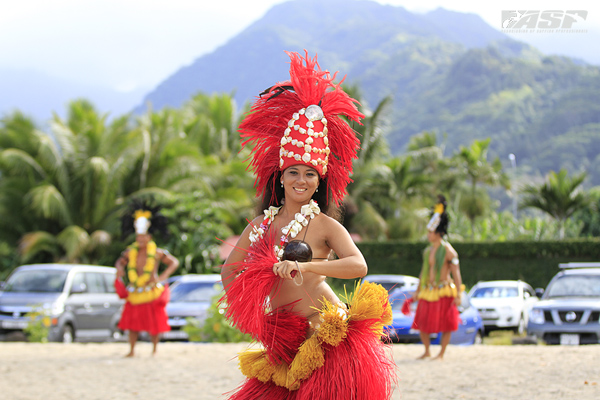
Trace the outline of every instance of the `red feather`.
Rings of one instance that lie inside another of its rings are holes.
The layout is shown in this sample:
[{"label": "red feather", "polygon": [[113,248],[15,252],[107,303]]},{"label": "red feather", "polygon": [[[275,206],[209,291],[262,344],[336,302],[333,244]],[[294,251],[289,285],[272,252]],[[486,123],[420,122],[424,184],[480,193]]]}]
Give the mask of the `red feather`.
[{"label": "red feather", "polygon": [[225,317],[231,321],[233,325],[243,332],[250,334],[256,339],[260,337],[263,329],[265,315],[268,308],[267,299],[273,288],[280,278],[273,273],[272,266],[278,261],[273,250],[275,240],[273,235],[266,234],[263,238],[250,247],[246,259],[242,262],[237,264],[233,273],[238,275],[226,288],[226,294],[220,299],[220,303],[226,303]]}]

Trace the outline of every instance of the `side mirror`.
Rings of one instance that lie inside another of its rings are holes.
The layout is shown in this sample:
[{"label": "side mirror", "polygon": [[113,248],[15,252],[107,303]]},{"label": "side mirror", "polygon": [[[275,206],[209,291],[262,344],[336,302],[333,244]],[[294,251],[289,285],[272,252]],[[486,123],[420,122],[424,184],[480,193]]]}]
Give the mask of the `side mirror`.
[{"label": "side mirror", "polygon": [[70,294],[77,294],[86,293],[87,291],[87,287],[85,283],[75,284],[71,289]]},{"label": "side mirror", "polygon": [[535,291],[537,297],[540,298],[541,298],[544,293],[544,288],[536,288]]}]

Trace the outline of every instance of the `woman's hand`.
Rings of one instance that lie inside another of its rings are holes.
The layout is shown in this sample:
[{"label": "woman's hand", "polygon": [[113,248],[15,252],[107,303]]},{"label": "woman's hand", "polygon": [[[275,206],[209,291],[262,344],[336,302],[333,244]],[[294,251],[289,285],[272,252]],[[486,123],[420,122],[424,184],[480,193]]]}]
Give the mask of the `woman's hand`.
[{"label": "woman's hand", "polygon": [[274,274],[279,276],[280,278],[287,279],[293,279],[300,267],[300,264],[293,261],[286,260],[273,264],[273,270]]}]

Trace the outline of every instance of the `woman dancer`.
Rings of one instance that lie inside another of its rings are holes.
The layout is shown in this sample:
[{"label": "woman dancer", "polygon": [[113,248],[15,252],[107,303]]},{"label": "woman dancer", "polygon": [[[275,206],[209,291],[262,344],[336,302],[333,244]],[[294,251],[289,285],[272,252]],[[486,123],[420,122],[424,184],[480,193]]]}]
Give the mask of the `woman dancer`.
[{"label": "woman dancer", "polygon": [[248,379],[231,394],[230,399],[390,399],[395,378],[395,366],[386,351],[390,349],[382,343],[383,326],[391,322],[391,313],[386,290],[377,284],[365,283],[356,287],[354,293],[339,298],[325,281],[326,276],[350,280],[367,274],[367,263],[347,231],[333,216],[346,191],[358,147],[355,133],[341,115],[358,122],[363,115],[356,109],[355,102],[339,86],[332,83],[334,78],[320,69],[315,59],[289,52],[291,60],[290,81],[278,84],[264,91],[240,126],[245,146],[252,147],[252,166],[256,174],[257,195],[262,197],[264,212],[247,226],[221,272],[226,292],[222,300],[228,305],[226,315],[237,328],[251,335],[262,346],[239,355],[240,368]]}]

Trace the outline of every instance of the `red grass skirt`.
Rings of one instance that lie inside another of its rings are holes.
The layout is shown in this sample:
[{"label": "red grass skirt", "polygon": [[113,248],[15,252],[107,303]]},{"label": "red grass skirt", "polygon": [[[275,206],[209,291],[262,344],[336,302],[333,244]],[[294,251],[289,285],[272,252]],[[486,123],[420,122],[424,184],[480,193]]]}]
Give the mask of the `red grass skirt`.
[{"label": "red grass skirt", "polygon": [[[349,308],[347,314],[341,313],[339,308],[329,303],[323,304],[321,311],[321,324],[313,335],[306,339],[308,323],[307,318],[295,313],[283,311],[269,315],[266,321],[272,328],[264,329],[262,333],[270,333],[260,340],[265,348],[264,353],[269,362],[258,361],[254,357],[262,352],[253,350],[240,354],[240,368],[247,377],[244,383],[230,394],[229,400],[278,400],[282,399],[299,400],[390,400],[396,380],[396,369],[389,345],[382,343],[383,327],[391,322],[391,311],[386,290],[381,286],[367,282],[355,290],[355,294],[348,298]],[[283,381],[278,371],[283,371]],[[275,370],[268,372],[272,365]],[[293,360],[290,365],[287,360]]]},{"label": "red grass skirt", "polygon": [[[368,327],[370,321],[357,321],[349,324],[347,337],[337,346],[326,346],[324,365],[313,372],[307,380],[302,382],[298,390],[290,390],[270,382],[263,383],[257,378],[246,379],[244,383],[234,391],[229,400],[336,400],[389,400],[392,393],[395,373],[395,366],[391,360],[390,346],[383,345]],[[300,337],[304,339],[304,331]]]},{"label": "red grass skirt", "polygon": [[457,308],[454,303],[454,298],[450,297],[443,297],[433,303],[425,300],[419,300],[414,320],[412,326],[413,329],[417,329],[423,332],[431,333],[457,331],[460,317]]},{"label": "red grass skirt", "polygon": [[172,330],[168,324],[168,318],[165,309],[170,297],[170,292],[168,286],[165,286],[165,289],[159,298],[151,302],[136,305],[126,302],[124,307],[118,327],[123,330],[137,331],[139,332],[143,331],[147,332],[151,335],[155,335]]}]

